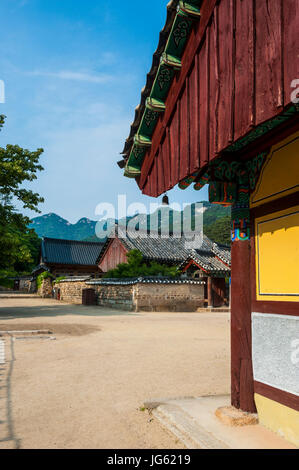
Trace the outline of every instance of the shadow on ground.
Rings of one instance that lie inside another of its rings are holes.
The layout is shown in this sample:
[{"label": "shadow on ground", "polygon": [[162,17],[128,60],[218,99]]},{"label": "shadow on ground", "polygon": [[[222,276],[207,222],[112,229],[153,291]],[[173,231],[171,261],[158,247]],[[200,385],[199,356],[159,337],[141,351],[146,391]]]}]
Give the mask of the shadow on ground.
[{"label": "shadow on ground", "polygon": [[10,357],[0,369],[0,397],[1,403],[0,436],[0,448],[9,448],[20,449],[21,441],[16,435],[13,417],[12,402],[12,378],[15,360],[14,347],[14,340],[11,336],[6,342],[6,349],[9,349],[9,355]]},{"label": "shadow on ground", "polygon": [[59,305],[55,304],[56,305],[49,305],[45,306],[41,305],[33,306],[26,306],[18,307],[14,306],[10,307],[0,307],[0,321],[5,320],[25,318],[44,317],[49,317],[73,315],[92,317],[100,317],[123,316],[139,316],[138,314],[131,312],[109,309],[93,306],[88,307],[86,306],[63,304]]}]

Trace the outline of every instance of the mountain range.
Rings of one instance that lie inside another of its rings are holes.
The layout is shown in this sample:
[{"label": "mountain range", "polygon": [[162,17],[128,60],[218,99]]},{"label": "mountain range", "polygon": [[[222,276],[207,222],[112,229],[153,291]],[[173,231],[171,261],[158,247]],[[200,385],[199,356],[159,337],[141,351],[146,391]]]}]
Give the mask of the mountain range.
[{"label": "mountain range", "polygon": [[[53,212],[48,214],[33,218],[29,227],[35,230],[35,231],[40,238],[45,237],[72,240],[104,241],[95,236],[95,230],[97,221],[91,220],[85,217],[80,219],[77,223],[73,224]],[[222,226],[224,220],[228,219],[230,215],[230,208],[212,204],[204,200],[203,205],[203,214],[204,232],[209,232],[215,224],[222,221]],[[158,225],[163,226],[163,222]],[[227,241],[224,239],[220,241]],[[126,220],[132,219],[131,217]]]},{"label": "mountain range", "polygon": [[[58,239],[82,241],[89,241],[98,242],[105,241],[106,238],[98,238],[95,233],[97,222],[86,217],[79,219],[77,223],[73,224],[69,222],[69,221],[54,213],[50,213],[37,217],[33,218],[28,226],[30,229],[34,229],[38,236],[41,238],[45,237]],[[113,219],[108,219],[109,223],[113,222]]]}]

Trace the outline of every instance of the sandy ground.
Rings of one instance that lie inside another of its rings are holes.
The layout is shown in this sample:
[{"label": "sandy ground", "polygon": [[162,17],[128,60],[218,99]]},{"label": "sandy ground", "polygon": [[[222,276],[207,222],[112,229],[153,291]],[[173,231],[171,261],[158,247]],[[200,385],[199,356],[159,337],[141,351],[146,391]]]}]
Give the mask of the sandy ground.
[{"label": "sandy ground", "polygon": [[0,367],[0,448],[135,448],[181,448],[181,444],[142,409],[145,400],[165,397],[169,398],[229,393],[229,315],[225,313],[150,313],[134,314],[107,310],[96,307],[71,306],[53,300],[33,299],[5,299],[0,297],[0,330],[48,329],[56,340],[20,335],[13,340],[10,336],[3,335],[7,362]]}]

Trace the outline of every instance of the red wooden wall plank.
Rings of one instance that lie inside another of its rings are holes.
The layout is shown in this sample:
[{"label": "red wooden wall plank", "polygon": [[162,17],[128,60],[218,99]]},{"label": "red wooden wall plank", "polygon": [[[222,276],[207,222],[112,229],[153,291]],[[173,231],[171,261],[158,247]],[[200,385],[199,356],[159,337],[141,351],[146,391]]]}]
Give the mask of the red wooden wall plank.
[{"label": "red wooden wall plank", "polygon": [[165,178],[163,165],[163,161],[165,154],[165,150],[162,142],[159,148],[159,151],[156,157],[157,163],[156,161],[157,169],[157,190],[158,194],[160,194],[165,191]]},{"label": "red wooden wall plank", "polygon": [[294,90],[291,86],[292,81],[299,78],[299,40],[298,36],[299,26],[299,4],[298,0],[289,0],[283,2],[283,50],[284,72],[284,82],[285,90],[284,94],[285,104],[289,104],[291,100],[291,95]]},{"label": "red wooden wall plank", "polygon": [[188,110],[189,114],[189,122],[190,130],[189,134],[190,148],[190,167],[189,169],[191,173],[200,168],[199,141],[199,57],[200,56],[196,55],[192,71],[189,78]]},{"label": "red wooden wall plank", "polygon": [[[280,113],[284,104],[289,104],[292,90],[290,86],[292,80],[299,78],[298,62],[299,44],[297,40],[299,24],[299,0],[212,0],[203,2],[201,21],[197,23],[190,36],[182,62],[182,71],[175,77],[166,101],[166,111],[160,118],[152,139],[152,146],[144,160],[138,186],[153,195],[160,194],[172,187],[195,170],[202,168],[230,144],[248,133],[252,127],[273,117]],[[158,165],[157,173],[151,169],[154,160]],[[158,173],[163,172],[164,182],[160,177],[157,183]],[[163,160],[158,161],[156,155]]]},{"label": "red wooden wall plank", "polygon": [[171,184],[174,185],[179,181],[179,171],[180,161],[179,138],[179,120],[180,104],[178,101],[177,106],[172,122],[170,126],[170,143],[171,165]]},{"label": "red wooden wall plank", "polygon": [[[144,186],[146,178],[159,145],[164,135],[165,130],[168,124],[169,126],[176,106],[178,101],[179,96],[183,87],[196,53],[204,37],[206,29],[215,6],[220,0],[205,0],[201,8],[201,18],[199,23],[195,27],[188,41],[182,62],[182,69],[180,75],[174,81],[172,85],[166,101],[166,111],[160,122],[157,126],[152,139],[152,147],[151,151],[147,153],[143,165],[139,184],[141,188]],[[178,182],[177,180],[174,184]]]},{"label": "red wooden wall plank", "polygon": [[153,197],[157,197],[158,193],[158,172],[157,157],[157,153],[155,156],[154,162],[152,166],[151,177],[150,175],[151,180]]},{"label": "red wooden wall plank", "polygon": [[180,154],[179,179],[180,180],[186,177],[189,173],[189,161],[190,157],[189,144],[189,131],[188,108],[188,91],[189,87],[188,78],[187,76],[185,88],[183,91],[180,101],[180,112],[179,116],[180,128],[179,136]]},{"label": "red wooden wall plank", "polygon": [[209,103],[207,98],[209,95],[209,35],[207,32],[207,36],[199,55],[199,65],[200,87],[199,93],[200,99],[199,112],[200,116],[199,118],[200,132],[199,130],[200,138],[200,161],[201,167],[208,163],[209,159]]},{"label": "red wooden wall plank", "polygon": [[281,28],[282,9],[281,4],[283,0],[264,0],[256,2],[256,125],[271,118],[277,114],[278,110],[283,104],[282,60],[282,52],[281,48],[282,42],[282,26]]},{"label": "red wooden wall plank", "polygon": [[246,134],[254,124],[255,120],[255,58],[254,35],[254,21],[255,17],[254,10],[254,0],[248,0],[245,2],[236,2],[236,38],[239,38],[236,42],[235,73],[235,90],[234,113],[235,117],[234,122],[234,138],[235,140]]},{"label": "red wooden wall plank", "polygon": [[111,269],[115,268],[121,263],[127,263],[127,257],[126,255],[128,251],[123,245],[119,239],[115,237],[111,242],[99,265],[99,269],[100,269],[105,273]]},{"label": "red wooden wall plank", "polygon": [[146,184],[144,188],[144,194],[148,195],[152,195],[152,186],[151,181],[152,183],[151,176],[150,178],[151,173],[149,173],[146,180]]},{"label": "red wooden wall plank", "polygon": [[209,99],[209,112],[210,116],[209,123],[210,130],[209,151],[209,158],[210,160],[215,157],[217,146],[217,129],[218,119],[217,121],[218,113],[219,87],[219,66],[218,62],[219,56],[217,35],[218,27],[218,7],[216,7],[214,13],[211,25],[209,29],[210,43],[209,68],[210,66],[209,78],[210,76]]},{"label": "red wooden wall plank", "polygon": [[217,153],[230,144],[233,138],[233,130],[234,86],[234,11],[234,0],[222,0],[219,5],[218,10],[219,25],[218,29],[219,65],[219,99],[217,104],[218,112],[217,118],[219,122],[217,126],[218,130]]},{"label": "red wooden wall plank", "polygon": [[169,127],[167,127],[166,130],[164,144],[163,142],[165,152],[164,153],[163,164],[163,168],[165,175],[165,189],[168,190],[172,187],[171,180],[171,165],[170,144],[170,134]]},{"label": "red wooden wall plank", "polygon": [[150,169],[149,173],[147,177],[145,191],[146,191],[145,194],[150,195],[154,197],[154,187],[153,180],[154,182],[153,176],[154,164],[153,164]]},{"label": "red wooden wall plank", "polygon": [[165,136],[165,137],[161,145],[161,170],[163,181],[163,187],[162,191],[164,192],[168,189],[169,185],[170,176],[169,167],[169,151],[167,143],[168,141],[168,134],[166,131]]}]

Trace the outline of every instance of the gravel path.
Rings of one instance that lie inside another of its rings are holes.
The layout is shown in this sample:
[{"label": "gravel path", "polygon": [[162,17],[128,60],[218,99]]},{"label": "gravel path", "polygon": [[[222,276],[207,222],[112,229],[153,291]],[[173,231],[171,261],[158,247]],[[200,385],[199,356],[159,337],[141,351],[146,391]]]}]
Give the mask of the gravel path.
[{"label": "gravel path", "polygon": [[[179,397],[229,393],[229,315],[225,313],[201,314],[195,313],[152,313],[130,314],[93,307],[72,306],[51,300],[29,298],[25,299],[0,299],[0,331],[45,329],[51,330],[56,340],[43,339],[39,337],[17,336],[12,340],[14,361],[10,381],[10,397],[5,396],[6,373],[0,376],[0,387],[2,391],[0,398],[0,449],[18,447],[26,448],[181,448],[180,444],[141,408],[146,400],[164,397]],[[6,441],[8,427],[12,432]],[[12,358],[8,355],[7,367]]]}]

